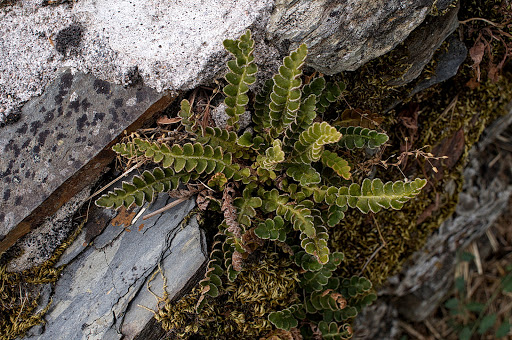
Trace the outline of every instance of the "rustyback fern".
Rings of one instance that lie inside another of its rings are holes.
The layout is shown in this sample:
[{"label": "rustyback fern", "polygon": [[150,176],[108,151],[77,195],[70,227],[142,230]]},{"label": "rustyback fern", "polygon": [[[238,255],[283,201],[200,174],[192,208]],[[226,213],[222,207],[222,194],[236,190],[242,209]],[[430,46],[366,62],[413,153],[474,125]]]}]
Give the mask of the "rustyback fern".
[{"label": "rustyback fern", "polygon": [[[350,183],[352,165],[341,154],[356,148],[379,148],[389,140],[385,133],[357,126],[345,127],[334,126],[322,120],[322,115],[328,112],[330,104],[338,100],[345,88],[345,84],[327,81],[322,77],[308,79],[304,85],[301,72],[307,56],[307,45],[302,45],[285,57],[278,73],[264,84],[260,93],[250,97],[249,88],[256,80],[257,67],[253,58],[254,42],[248,30],[238,39],[225,41],[224,46],[235,58],[227,63],[226,85],[224,89],[227,119],[227,128],[204,126],[204,120],[189,101],[183,100],[178,114],[185,129],[174,133],[181,138],[161,138],[157,141],[139,137],[114,145],[113,150],[121,157],[153,164],[139,176],[100,197],[96,202],[98,206],[116,209],[153,201],[157,194],[176,189],[182,184],[192,182],[203,185],[202,202],[207,198],[222,214],[204,278],[200,283],[201,295],[197,304],[198,311],[212,298],[228,294],[223,287],[223,281],[235,282],[254,252],[269,242],[275,242],[291,256],[298,272],[301,290],[286,309],[269,313],[268,318],[273,325],[286,331],[304,325],[303,329],[314,326],[328,339],[347,339],[352,334],[348,323],[364,307],[376,298],[369,280],[357,277],[343,279],[336,273],[343,260],[343,254],[329,250],[329,233],[340,226],[348,209],[354,208],[363,213],[377,213],[384,209],[401,209],[406,202],[418,194],[427,182],[419,179],[383,183],[380,179],[365,179],[360,183]],[[238,130],[239,116],[249,109],[253,97],[252,128],[241,134]],[[326,172],[339,179],[335,181],[324,177]],[[183,142],[167,143],[169,139]]]}]

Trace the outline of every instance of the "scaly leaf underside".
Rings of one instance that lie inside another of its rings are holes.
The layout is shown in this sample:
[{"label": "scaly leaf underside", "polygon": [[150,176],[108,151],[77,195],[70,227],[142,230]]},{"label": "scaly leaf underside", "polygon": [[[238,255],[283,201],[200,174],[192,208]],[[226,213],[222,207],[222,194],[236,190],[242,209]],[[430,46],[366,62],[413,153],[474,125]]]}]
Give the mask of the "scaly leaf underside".
[{"label": "scaly leaf underside", "polygon": [[226,113],[229,117],[227,123],[227,127],[236,131],[238,127],[239,116],[245,112],[249,99],[247,93],[250,85],[254,83],[256,79],[257,67],[254,63],[253,48],[254,50],[254,40],[252,39],[250,30],[247,30],[245,34],[241,36],[238,40],[232,40],[228,39],[224,41],[224,47],[235,56],[236,60],[232,60],[228,61],[227,65],[230,71],[226,74],[225,78],[229,83],[223,90],[226,95],[225,102],[227,106]]},{"label": "scaly leaf underside", "polygon": [[279,69],[279,73],[272,78],[274,83],[272,92],[270,96],[271,100],[269,105],[271,122],[272,127],[271,131],[271,135],[275,137],[279,136],[295,119],[300,106],[301,92],[300,88],[302,84],[301,77],[302,73],[301,69],[307,55],[307,48],[304,43],[288,56],[284,58],[283,64]]},{"label": "scaly leaf underside", "polygon": [[347,180],[351,178],[350,167],[347,161],[340,157],[335,153],[327,150],[323,150],[321,157],[321,161],[325,166],[329,167],[334,170],[337,174]]}]

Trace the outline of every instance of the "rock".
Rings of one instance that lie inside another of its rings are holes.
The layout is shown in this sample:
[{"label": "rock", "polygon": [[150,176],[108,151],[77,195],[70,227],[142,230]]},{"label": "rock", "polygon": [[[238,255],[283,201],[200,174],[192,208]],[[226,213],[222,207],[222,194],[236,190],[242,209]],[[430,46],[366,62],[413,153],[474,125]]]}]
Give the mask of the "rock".
[{"label": "rock", "polygon": [[436,84],[444,81],[456,75],[461,64],[463,63],[467,56],[467,49],[463,42],[460,41],[454,34],[447,38],[448,45],[447,50],[440,54],[436,68],[433,75],[428,79],[426,79],[418,83],[411,93],[410,96],[420,92]]},{"label": "rock", "polygon": [[[354,0],[342,2],[327,0],[308,1],[304,0],[239,0],[234,7],[232,1],[203,1],[198,3],[179,0],[164,3],[153,0],[110,1],[85,0],[77,2],[55,1],[50,4],[36,0],[20,0],[0,8],[0,19],[3,25],[0,38],[0,118],[2,122],[24,102],[43,93],[44,86],[55,79],[57,68],[70,65],[83,72],[90,72],[100,80],[127,85],[143,81],[148,86],[157,90],[186,90],[219,78],[225,70],[226,53],[222,46],[223,39],[239,37],[247,28],[251,28],[257,40],[256,60],[266,76],[275,71],[281,58],[302,43],[307,43],[310,51],[306,64],[325,74],[332,74],[347,70],[355,70],[366,62],[387,52],[405,40],[412,31],[423,22],[436,3],[438,12],[452,6],[453,0],[370,0]],[[439,25],[447,28],[452,21],[447,21]],[[444,21],[441,17],[432,21]]]},{"label": "rock", "polygon": [[296,47],[302,43],[307,43],[310,53],[306,64],[325,74],[334,74],[345,70],[352,71],[372,59],[384,54],[406,39],[415,28],[422,23],[436,1],[422,0],[381,0],[361,1],[355,0],[339,2],[333,2],[329,0],[307,1],[283,0],[276,0],[275,8],[267,26],[267,38],[276,46],[282,50]]},{"label": "rock", "polygon": [[420,74],[425,66],[431,61],[435,52],[446,39],[450,35],[455,31],[459,24],[457,16],[459,5],[449,10],[445,15],[428,17],[418,28],[414,30],[404,42],[404,46],[407,52],[407,58],[402,62],[407,65],[407,69],[405,73],[401,75],[400,79],[395,79],[388,84],[394,86],[401,86],[406,84],[417,78]]},{"label": "rock", "polygon": [[[148,290],[147,285],[151,283],[151,290],[162,297],[163,281],[159,274],[151,281],[152,274],[160,267],[166,278],[166,290],[170,298],[176,295],[198,271],[207,259],[204,240],[194,216],[184,226],[181,222],[194,206],[194,200],[190,200],[145,221],[139,220],[128,230],[120,226],[109,225],[87,248],[81,242],[86,233],[82,232],[80,238],[65,252],[59,264],[67,264],[53,291],[51,308],[45,317],[46,325],[42,334],[36,339],[107,339],[133,339],[153,317],[153,313],[137,305],[142,305],[153,310],[158,310],[158,302]],[[166,194],[161,194],[146,212],[151,212],[164,206],[173,200]],[[37,337],[29,337],[25,339],[34,339]]]},{"label": "rock", "polygon": [[494,157],[490,143],[506,129],[512,125],[512,111],[509,106],[509,114],[499,119],[486,129],[478,145],[470,151],[469,162],[464,171],[464,187],[459,196],[459,202],[453,216],[446,220],[434,234],[430,236],[425,246],[414,254],[400,273],[390,278],[387,284],[379,290],[379,297],[374,305],[364,311],[357,319],[355,329],[365,333],[364,339],[393,339],[392,334],[397,334],[397,327],[398,314],[412,321],[422,321],[436,308],[452,287],[456,260],[456,253],[484,234],[505,209],[512,194],[511,167],[512,169],[512,154],[508,153],[495,163],[491,172],[488,166]]},{"label": "rock", "polygon": [[43,218],[52,214],[85,186],[93,184],[106,165],[113,159],[113,152],[108,149],[103,151],[124,129],[139,127],[142,122],[167,106],[172,100],[171,96],[161,94],[147,87],[125,87],[109,83],[92,76],[68,69],[59,72],[56,80],[47,87],[43,95],[30,100],[23,106],[21,119],[14,124],[4,127],[0,136],[0,148],[2,155],[0,162],[0,181],[2,182],[0,208],[0,254],[12,245],[16,240],[41,223]]},{"label": "rock", "polygon": [[240,36],[248,27],[262,25],[274,5],[272,0],[247,0],[237,1],[234,7],[232,0],[191,2],[182,0],[165,2],[136,0],[126,1],[87,0],[76,2],[60,1],[51,6],[46,6],[39,0],[20,0],[9,6],[0,7],[0,18],[2,25],[0,36],[0,104],[4,111],[0,115],[0,121],[21,103],[43,93],[44,86],[55,79],[57,69],[64,66],[72,66],[83,72],[90,72],[99,79],[112,83],[128,85],[140,78],[147,85],[159,91],[164,89],[181,90],[193,88],[199,84],[211,81],[224,69],[227,55],[223,48],[222,40]]}]

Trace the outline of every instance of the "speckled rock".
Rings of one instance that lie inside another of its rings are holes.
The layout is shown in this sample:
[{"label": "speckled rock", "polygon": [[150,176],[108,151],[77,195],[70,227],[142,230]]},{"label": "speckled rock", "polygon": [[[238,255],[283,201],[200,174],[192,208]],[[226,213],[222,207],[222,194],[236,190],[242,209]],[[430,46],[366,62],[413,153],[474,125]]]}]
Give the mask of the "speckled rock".
[{"label": "speckled rock", "polygon": [[[163,297],[163,281],[161,275],[165,276],[167,280],[166,290],[170,298],[177,294],[196,273],[206,260],[206,250],[203,237],[193,216],[187,224],[181,224],[184,218],[194,206],[194,200],[189,200],[161,214],[144,221],[140,220],[128,230],[120,226],[110,225],[85,248],[83,244],[86,233],[82,233],[77,241],[68,249],[59,264],[68,263],[51,295],[52,302],[50,310],[45,316],[46,324],[41,334],[34,334],[26,339],[64,339],[69,340],[82,339],[86,340],[97,339],[133,339],[153,317],[152,313],[138,305],[154,310],[158,309],[158,301],[147,289],[148,283],[160,264],[162,272],[155,275],[155,280],[151,281],[151,290]],[[162,207],[172,201],[167,194],[161,194],[155,202],[148,208],[147,213]]]},{"label": "speckled rock", "polygon": [[[0,148],[2,155],[0,159],[0,228],[0,254],[19,237],[42,222],[42,218],[55,212],[58,208],[86,186],[92,184],[105,166],[113,157],[111,151],[101,153],[120,133],[134,123],[153,114],[168,105],[171,100],[170,96],[163,95],[148,87],[125,87],[108,83],[90,75],[66,69],[59,72],[55,81],[48,86],[42,96],[32,99],[23,106],[21,120],[2,129],[0,136]],[[60,186],[66,181],[66,187]]]}]

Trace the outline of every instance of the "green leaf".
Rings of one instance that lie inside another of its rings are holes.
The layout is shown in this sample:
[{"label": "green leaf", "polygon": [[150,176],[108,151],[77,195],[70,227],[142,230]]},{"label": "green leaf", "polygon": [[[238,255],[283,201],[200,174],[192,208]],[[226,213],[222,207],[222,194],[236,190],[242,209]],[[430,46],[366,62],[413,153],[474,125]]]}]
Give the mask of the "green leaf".
[{"label": "green leaf", "polygon": [[337,142],[342,136],[336,129],[325,122],[320,123],[316,122],[314,124],[300,134],[299,139],[295,144],[292,156],[293,161],[299,163],[309,164],[314,161],[318,161],[322,154],[324,145]]},{"label": "green leaf", "polygon": [[486,315],[480,322],[478,329],[478,333],[483,335],[485,333],[494,325],[497,319],[497,318],[496,314],[488,314],[490,315]]},{"label": "green leaf", "polygon": [[156,168],[151,171],[146,171],[140,176],[134,176],[131,183],[123,181],[122,188],[117,188],[103,195],[94,202],[97,206],[106,208],[117,209],[122,206],[129,207],[134,203],[138,206],[142,206],[146,202],[152,202],[158,193],[176,189],[180,183],[186,183],[191,179],[191,174],[177,174],[171,169],[166,169]]},{"label": "green leaf", "polygon": [[228,106],[225,111],[229,118],[227,122],[228,129],[238,130],[238,124],[239,116],[246,111],[245,107],[249,100],[246,94],[249,90],[249,86],[255,82],[255,75],[257,71],[257,67],[254,63],[253,51],[254,47],[254,40],[252,39],[250,30],[248,30],[237,40],[226,39],[223,46],[234,56],[236,60],[230,60],[227,64],[230,71],[226,74],[225,78],[229,84],[222,90],[226,95],[225,104]]},{"label": "green leaf", "polygon": [[367,129],[369,128],[357,127],[352,126],[350,127],[337,127],[339,132],[344,136],[339,140],[338,145],[341,147],[345,147],[349,149],[360,148],[367,147],[371,149],[378,148],[389,140],[389,138],[386,134],[377,132],[378,131]]},{"label": "green leaf", "polygon": [[321,179],[320,175],[314,168],[309,165],[305,164],[290,164],[287,169],[286,174],[294,179],[294,180],[299,182],[303,186],[320,183]]},{"label": "green leaf", "polygon": [[506,319],[498,328],[495,335],[497,339],[498,338],[501,338],[507,336],[510,331],[511,326],[509,322]]},{"label": "green leaf", "polygon": [[336,153],[326,150],[324,150],[321,157],[321,160],[324,165],[332,169],[340,176],[347,180],[351,177],[350,168],[347,161],[340,157]]},{"label": "green leaf", "polygon": [[271,120],[271,136],[276,137],[284,131],[296,118],[300,106],[301,92],[300,88],[302,84],[301,77],[302,73],[301,69],[307,55],[307,48],[304,43],[288,56],[283,59],[283,64],[279,69],[279,73],[273,77],[273,84],[272,93],[270,94],[269,113]]},{"label": "green leaf", "polygon": [[281,311],[271,312],[268,317],[269,321],[275,326],[280,329],[283,329],[287,331],[298,326],[298,322],[297,317],[302,318],[306,317],[303,311],[303,304],[295,304]]},{"label": "green leaf", "polygon": [[463,293],[465,290],[465,281],[463,277],[456,277],[455,280],[455,286],[457,290],[459,293]]}]

